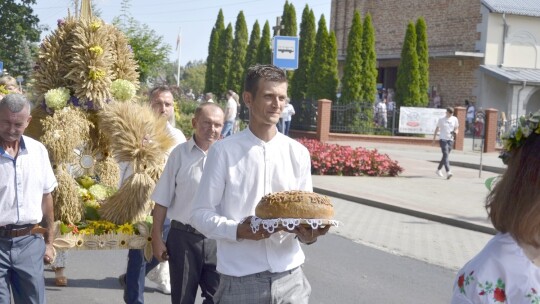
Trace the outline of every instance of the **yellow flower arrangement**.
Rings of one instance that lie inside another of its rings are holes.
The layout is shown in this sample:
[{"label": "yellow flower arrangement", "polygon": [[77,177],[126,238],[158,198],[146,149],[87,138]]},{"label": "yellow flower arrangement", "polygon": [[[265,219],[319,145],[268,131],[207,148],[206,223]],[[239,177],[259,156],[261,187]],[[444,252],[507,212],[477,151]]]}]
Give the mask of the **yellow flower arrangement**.
[{"label": "yellow flower arrangement", "polygon": [[90,27],[92,31],[94,31],[98,30],[101,26],[101,22],[99,21],[93,21],[92,23],[91,21]]},{"label": "yellow flower arrangement", "polygon": [[119,226],[116,231],[117,233],[121,233],[129,235],[133,235],[135,231],[133,225],[129,224],[130,223],[126,223],[124,224]]},{"label": "yellow flower arrangement", "polygon": [[101,79],[106,76],[106,73],[103,71],[99,69],[93,69],[89,71],[89,73],[88,77],[92,80],[97,80]]},{"label": "yellow flower arrangement", "polygon": [[95,46],[89,48],[90,53],[91,52],[98,56],[102,55],[104,51],[102,47],[98,45]]},{"label": "yellow flower arrangement", "polygon": [[10,93],[9,92],[5,87],[4,85],[0,85],[0,94],[6,95]]}]

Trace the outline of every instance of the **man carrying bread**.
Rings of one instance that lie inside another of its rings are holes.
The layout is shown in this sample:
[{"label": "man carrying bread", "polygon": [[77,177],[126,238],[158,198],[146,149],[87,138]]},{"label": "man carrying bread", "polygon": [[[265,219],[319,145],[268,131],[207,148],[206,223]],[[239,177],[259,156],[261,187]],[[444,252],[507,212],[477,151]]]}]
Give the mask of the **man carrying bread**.
[{"label": "man carrying bread", "polygon": [[307,303],[312,289],[301,268],[305,258],[299,243],[311,244],[316,241],[317,237],[326,233],[330,227],[312,229],[299,226],[292,230],[277,229],[271,234],[261,227],[254,233],[250,225],[250,219],[254,214],[256,205],[264,195],[287,190],[297,190],[312,191],[311,168],[309,152],[303,145],[278,132],[276,126],[285,104],[288,86],[285,71],[271,65],[256,65],[247,71],[243,95],[243,99],[249,111],[249,127],[214,144],[209,151],[200,185],[194,199],[191,215],[191,224],[204,235],[217,241],[217,269],[221,274],[220,284],[214,300],[220,303]]}]

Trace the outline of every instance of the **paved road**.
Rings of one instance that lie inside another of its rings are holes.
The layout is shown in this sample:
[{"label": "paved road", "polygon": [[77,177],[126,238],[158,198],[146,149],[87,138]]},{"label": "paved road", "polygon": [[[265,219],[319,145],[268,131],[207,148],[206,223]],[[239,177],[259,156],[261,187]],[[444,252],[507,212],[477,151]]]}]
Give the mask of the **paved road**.
[{"label": "paved road", "polygon": [[[312,246],[303,246],[307,257],[304,269],[312,285],[313,291],[311,304],[343,303],[448,303],[455,271],[463,263],[472,257],[472,252],[479,250],[491,236],[487,234],[476,232],[402,214],[371,207],[339,199],[333,198],[337,219],[346,213],[349,218],[357,218],[356,222],[349,221],[332,230],[330,234]],[[48,303],[122,303],[122,293],[117,277],[125,270],[127,251],[71,251],[68,263],[69,287],[59,288],[54,286],[54,273],[50,271],[46,272],[47,293]],[[155,290],[153,283],[147,280],[147,286],[145,294],[146,303],[169,303],[169,298]],[[200,299],[196,303],[203,303]]]}]

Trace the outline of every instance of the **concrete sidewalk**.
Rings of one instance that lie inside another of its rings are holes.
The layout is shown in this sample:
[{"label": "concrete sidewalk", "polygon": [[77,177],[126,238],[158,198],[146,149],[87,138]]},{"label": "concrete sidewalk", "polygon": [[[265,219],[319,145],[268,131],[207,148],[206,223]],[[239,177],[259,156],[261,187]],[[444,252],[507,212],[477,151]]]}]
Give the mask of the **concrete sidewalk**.
[{"label": "concrete sidewalk", "polygon": [[[452,151],[450,155],[451,169],[454,175],[450,180],[437,176],[435,172],[441,156],[440,148],[435,146],[431,147],[374,143],[370,142],[333,142],[340,145],[359,146],[371,149],[377,149],[380,153],[387,154],[392,160],[396,160],[405,169],[399,177],[352,177],[330,176],[313,176],[314,191],[320,193],[363,204],[451,225],[480,232],[494,234],[496,233],[488,219],[484,204],[488,190],[485,185],[485,180],[490,177],[498,176],[503,172],[505,167],[498,157],[499,153],[486,153],[474,152],[466,147],[465,151]],[[338,218],[343,223],[354,223],[354,218]],[[484,170],[479,172],[480,164]]]}]

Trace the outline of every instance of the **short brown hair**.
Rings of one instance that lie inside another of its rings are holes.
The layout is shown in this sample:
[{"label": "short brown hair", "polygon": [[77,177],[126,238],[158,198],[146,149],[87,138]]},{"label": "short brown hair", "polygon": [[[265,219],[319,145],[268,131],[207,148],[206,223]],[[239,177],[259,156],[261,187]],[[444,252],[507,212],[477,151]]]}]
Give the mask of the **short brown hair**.
[{"label": "short brown hair", "polygon": [[167,85],[160,85],[153,88],[149,91],[149,101],[151,102],[154,97],[159,94],[163,92],[168,92],[172,94],[173,94],[172,89]]},{"label": "short brown hair", "polygon": [[244,91],[251,93],[254,97],[257,92],[259,79],[264,79],[268,81],[283,83],[283,82],[287,83],[287,76],[284,70],[276,66],[272,65],[256,65],[249,68],[247,72],[245,81],[244,86]]},{"label": "short brown hair", "polygon": [[503,233],[510,233],[518,242],[528,244],[536,247],[540,247],[540,135],[533,132],[525,142],[524,145],[512,151],[512,155],[508,159],[508,166],[500,181],[496,183],[491,193],[487,196],[485,206],[491,221],[495,229]]}]

